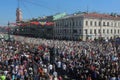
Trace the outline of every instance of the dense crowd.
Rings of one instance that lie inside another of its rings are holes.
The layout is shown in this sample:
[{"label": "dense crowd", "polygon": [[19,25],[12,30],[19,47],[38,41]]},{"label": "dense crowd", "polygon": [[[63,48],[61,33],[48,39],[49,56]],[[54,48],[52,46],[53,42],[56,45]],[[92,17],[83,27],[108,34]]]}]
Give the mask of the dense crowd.
[{"label": "dense crowd", "polygon": [[120,45],[117,44],[113,41],[100,42],[90,41],[80,41],[82,42],[76,41],[64,41],[54,40],[36,39],[39,40],[40,44],[27,43],[18,41],[7,41],[1,40],[0,43],[0,79],[3,80],[120,80]]}]

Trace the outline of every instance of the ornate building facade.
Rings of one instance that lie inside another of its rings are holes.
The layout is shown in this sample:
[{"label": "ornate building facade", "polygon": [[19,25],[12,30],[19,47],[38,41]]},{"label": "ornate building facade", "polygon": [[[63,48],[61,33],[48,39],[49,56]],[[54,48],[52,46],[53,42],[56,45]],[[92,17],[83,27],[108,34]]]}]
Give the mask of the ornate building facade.
[{"label": "ornate building facade", "polygon": [[76,40],[82,39],[83,40],[92,39],[92,40],[96,38],[97,39],[101,37],[105,39],[108,39],[113,38],[119,36],[120,36],[120,16],[114,15],[105,14],[93,13],[83,13],[79,14],[76,14],[67,16],[63,18],[56,20],[55,19],[54,33],[54,37],[58,39]]}]

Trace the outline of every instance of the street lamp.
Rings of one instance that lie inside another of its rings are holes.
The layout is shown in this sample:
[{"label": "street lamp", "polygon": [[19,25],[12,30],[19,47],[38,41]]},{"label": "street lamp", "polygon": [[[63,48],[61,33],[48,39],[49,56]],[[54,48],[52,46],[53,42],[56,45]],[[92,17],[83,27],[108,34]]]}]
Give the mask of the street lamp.
[{"label": "street lamp", "polygon": [[99,43],[102,39],[102,16],[100,19],[100,23],[99,24],[100,28],[99,39]]},{"label": "street lamp", "polygon": [[10,24],[8,20],[8,40],[10,40],[10,34],[9,29],[10,31]]}]

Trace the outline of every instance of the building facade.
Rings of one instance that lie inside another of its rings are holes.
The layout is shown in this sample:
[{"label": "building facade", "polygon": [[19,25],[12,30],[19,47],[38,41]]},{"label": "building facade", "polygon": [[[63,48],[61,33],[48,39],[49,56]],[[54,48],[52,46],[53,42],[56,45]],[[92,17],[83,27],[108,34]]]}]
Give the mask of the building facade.
[{"label": "building facade", "polygon": [[74,40],[78,40],[81,39],[83,40],[92,39],[92,40],[96,38],[97,39],[101,37],[105,39],[115,38],[114,37],[120,36],[120,16],[114,15],[103,14],[93,13],[80,13],[82,14],[70,15],[65,17],[57,20],[55,20],[54,33],[54,37],[58,39]]},{"label": "building facade", "polygon": [[47,16],[43,18],[38,19],[40,18],[34,18],[30,20],[25,21],[21,21],[17,23],[16,24],[15,22],[16,26],[12,28],[11,29],[10,33],[11,32],[10,34],[19,35],[29,37],[44,38],[49,39],[53,39],[53,28],[54,24],[53,20],[53,16]]}]

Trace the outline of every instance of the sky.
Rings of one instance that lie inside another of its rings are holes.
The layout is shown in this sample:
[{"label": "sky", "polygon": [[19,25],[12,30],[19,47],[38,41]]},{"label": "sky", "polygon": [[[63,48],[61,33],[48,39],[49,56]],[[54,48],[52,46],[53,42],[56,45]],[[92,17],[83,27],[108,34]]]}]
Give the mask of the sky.
[{"label": "sky", "polygon": [[[40,17],[49,15],[53,15],[57,13],[61,13],[65,12],[69,14],[80,11],[98,12],[101,13],[110,13],[112,12],[120,14],[120,0],[19,0],[19,7],[21,8],[23,17],[24,20],[28,20],[28,19]],[[1,0],[0,5],[0,26],[7,25],[8,21],[13,23],[14,22],[16,21],[16,9],[18,6],[18,0]]]}]

